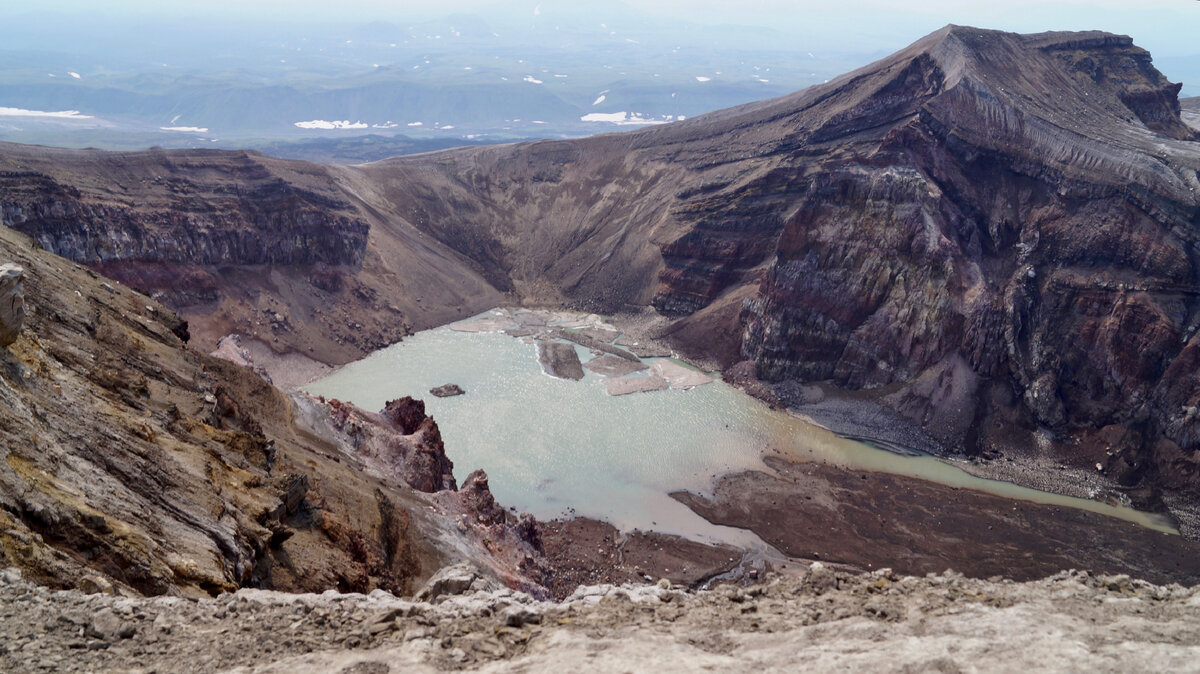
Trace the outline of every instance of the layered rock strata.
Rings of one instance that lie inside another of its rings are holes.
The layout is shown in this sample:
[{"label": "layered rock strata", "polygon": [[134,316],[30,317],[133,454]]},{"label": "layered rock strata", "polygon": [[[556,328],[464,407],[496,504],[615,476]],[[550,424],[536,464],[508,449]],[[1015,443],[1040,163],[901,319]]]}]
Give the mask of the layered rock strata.
[{"label": "layered rock strata", "polygon": [[[657,307],[659,332],[685,353],[725,365],[749,359],[762,380],[822,385],[888,411],[931,440],[922,449],[1029,461],[1044,456],[1075,471],[1095,471],[1145,507],[1200,504],[1200,385],[1196,384],[1200,142],[1181,114],[1178,91],[1128,37],[1095,32],[1018,35],[950,25],[879,62],[803,92],[627,134],[453,150],[347,167],[322,167],[240,153],[105,153],[2,146],[5,221],[84,261],[133,274],[180,305],[205,349],[234,330],[298,357],[341,364],[418,327],[461,318],[508,300],[609,312]],[[184,226],[176,211],[202,226],[180,241],[207,263],[241,266],[173,268],[160,283],[151,249],[174,250],[154,242]],[[232,227],[208,226],[210,213],[231,215]],[[257,254],[279,236],[279,258]],[[179,297],[185,285],[209,297]],[[303,240],[322,249],[304,253]]]},{"label": "layered rock strata", "polygon": [[[185,347],[183,322],[162,304],[59,257],[35,249],[23,234],[0,228],[0,255],[24,268],[27,313],[21,337],[0,353],[0,566],[19,567],[27,578],[54,588],[78,588],[127,594],[204,596],[251,586],[296,591],[369,591],[378,587],[407,594],[441,566],[465,557],[531,592],[545,592],[518,565],[540,574],[540,552],[517,535],[535,540],[536,523],[514,521],[477,535],[458,520],[473,516],[470,502],[449,508],[355,455],[350,438],[331,429],[340,410],[305,398],[291,399],[250,370]],[[434,424],[421,413],[416,432],[417,457],[403,474],[429,490],[455,486]],[[375,433],[397,435],[394,423],[379,416]]]}]

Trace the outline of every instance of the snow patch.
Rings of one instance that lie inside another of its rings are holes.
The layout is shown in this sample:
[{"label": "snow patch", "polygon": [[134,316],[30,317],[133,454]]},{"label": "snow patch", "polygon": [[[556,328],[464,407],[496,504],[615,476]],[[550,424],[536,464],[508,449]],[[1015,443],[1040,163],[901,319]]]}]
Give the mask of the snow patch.
[{"label": "snow patch", "polygon": [[210,129],[201,127],[187,126],[161,126],[159,130],[180,132],[203,133],[207,133]]},{"label": "snow patch", "polygon": [[601,94],[595,101],[594,100],[593,106],[598,105],[606,100],[606,95]]},{"label": "snow patch", "polygon": [[614,124],[619,125],[643,125],[664,124],[675,120],[672,118],[664,118],[658,119],[645,116],[640,113],[618,112],[613,113],[590,113],[581,117],[581,121],[586,122],[597,122]]},{"label": "snow patch", "polygon": [[82,115],[78,110],[52,111],[41,111],[7,107],[0,107],[0,116],[21,117],[41,117],[71,119],[92,119],[94,116],[86,115]]},{"label": "snow patch", "polygon": [[81,75],[79,73],[75,72],[68,72],[68,75],[75,79],[81,79]]},{"label": "snow patch", "polygon": [[542,80],[537,79],[530,75],[525,76],[523,81],[539,85],[544,84]]},{"label": "snow patch", "polygon": [[697,81],[702,83],[705,82],[711,81],[711,77],[701,76],[696,76],[695,78]]},{"label": "snow patch", "polygon": [[351,122],[348,120],[335,121],[321,120],[311,120],[309,121],[295,122],[294,126],[304,129],[320,129],[324,130],[345,129],[366,129],[369,125],[362,122]]}]

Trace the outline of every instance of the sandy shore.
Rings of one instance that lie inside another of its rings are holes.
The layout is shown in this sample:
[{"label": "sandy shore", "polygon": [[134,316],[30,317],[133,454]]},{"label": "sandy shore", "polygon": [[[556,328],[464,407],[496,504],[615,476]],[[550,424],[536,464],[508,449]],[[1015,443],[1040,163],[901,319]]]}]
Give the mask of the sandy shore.
[{"label": "sandy shore", "polygon": [[866,570],[887,566],[904,573],[922,574],[952,569],[973,577],[1001,576],[1018,580],[1039,579],[1063,569],[1087,569],[1102,573],[1125,573],[1155,582],[1200,583],[1200,543],[1111,517],[1077,509],[1016,500],[897,475],[851,470],[814,463],[795,463],[768,456],[766,462],[775,474],[753,471],[721,477],[711,499],[682,491],[671,495],[713,523],[750,529],[788,556],[849,564]]}]

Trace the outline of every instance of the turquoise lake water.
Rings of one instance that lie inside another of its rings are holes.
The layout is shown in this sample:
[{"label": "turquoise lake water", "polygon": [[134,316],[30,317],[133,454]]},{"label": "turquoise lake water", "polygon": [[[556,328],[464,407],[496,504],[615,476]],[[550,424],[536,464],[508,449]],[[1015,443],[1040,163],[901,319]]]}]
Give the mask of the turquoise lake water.
[{"label": "turquoise lake water", "polygon": [[[688,390],[667,390],[619,396],[606,395],[603,377],[589,371],[579,382],[544,375],[537,359],[537,346],[498,332],[460,332],[444,327],[418,333],[305,387],[310,393],[349,401],[368,410],[380,410],[386,401],[408,395],[425,400],[427,411],[437,421],[460,482],[473,469],[484,468],[498,502],[544,519],[573,514],[604,519],[624,530],[652,530],[743,545],[753,545],[758,538],[747,532],[712,525],[666,495],[681,488],[706,494],[720,475],[750,469],[766,469],[760,456],[772,449],[794,458],[911,476],[1014,498],[1090,510],[1160,529],[1171,528],[1156,516],[1089,500],[1055,495],[1002,482],[980,479],[934,457],[905,457],[848,440],[784,412],[774,410],[720,381]],[[429,394],[429,388],[455,382],[468,392],[464,395],[440,399]],[[594,356],[577,345],[580,358],[585,363]]]}]

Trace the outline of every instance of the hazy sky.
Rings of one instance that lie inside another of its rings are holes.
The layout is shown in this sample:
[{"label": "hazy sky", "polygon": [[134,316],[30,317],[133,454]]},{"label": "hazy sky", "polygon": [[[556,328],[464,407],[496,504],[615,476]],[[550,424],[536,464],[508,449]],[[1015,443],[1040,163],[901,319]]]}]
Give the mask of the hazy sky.
[{"label": "hazy sky", "polygon": [[[809,48],[801,42],[848,40],[847,51],[891,52],[946,24],[951,23],[1022,32],[1098,29],[1132,35],[1137,43],[1158,56],[1176,57],[1200,53],[1196,30],[1200,25],[1200,2],[1191,0],[906,0],[623,0],[623,4],[648,13],[689,22],[759,26],[796,33],[798,51]],[[34,3],[0,0],[8,8],[0,10],[0,20],[5,11],[36,12],[64,10],[138,19],[156,16],[188,16],[232,22],[274,20],[290,23],[338,21],[352,23],[379,19],[391,21],[445,16],[451,13],[482,10],[518,17],[531,16],[538,5],[584,17],[593,12],[599,22],[620,0],[342,0],[91,0],[39,0]]]},{"label": "hazy sky", "polygon": [[[625,4],[650,13],[695,22],[767,26],[778,29],[819,29],[822,33],[837,32],[876,43],[854,45],[860,49],[892,50],[948,23],[1027,32],[1055,29],[1100,29],[1133,35],[1136,41],[1156,54],[1173,55],[1200,53],[1195,32],[1200,23],[1200,3],[1193,0],[983,0],[740,0],[623,0]],[[531,13],[538,0],[291,0],[41,0],[30,4],[0,0],[23,11],[69,10],[144,17],[152,15],[190,15],[238,21],[242,17],[258,20],[273,16],[285,21],[324,20],[367,21],[374,19],[398,20],[498,7],[509,13]],[[613,0],[545,0],[541,4],[569,7],[575,12],[595,11],[599,16],[614,4]]]}]

